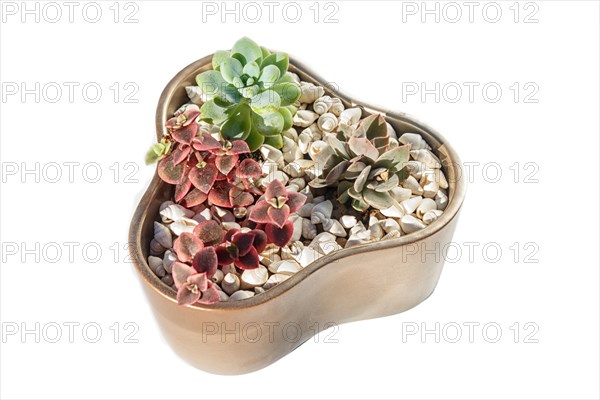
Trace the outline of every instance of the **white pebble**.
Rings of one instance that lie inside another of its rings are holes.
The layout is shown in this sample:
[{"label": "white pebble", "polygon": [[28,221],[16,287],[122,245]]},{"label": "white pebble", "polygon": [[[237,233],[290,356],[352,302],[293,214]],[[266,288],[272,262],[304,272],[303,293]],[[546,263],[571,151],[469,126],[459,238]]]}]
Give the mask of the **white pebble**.
[{"label": "white pebble", "polygon": [[352,215],[344,215],[340,218],[340,222],[343,227],[349,229],[355,226],[356,225],[358,221],[356,217]]},{"label": "white pebble", "polygon": [[377,240],[381,239],[384,235],[385,233],[383,229],[383,228],[379,222],[378,222],[369,226],[369,230],[371,234],[371,239],[373,240]]},{"label": "white pebble", "polygon": [[409,199],[402,202],[401,205],[406,215],[407,214],[412,214],[417,208],[420,204],[423,199],[421,196],[416,196],[414,197]]},{"label": "white pebble", "polygon": [[305,267],[309,265],[324,255],[321,254],[315,249],[311,247],[304,247],[301,251],[299,255],[295,257],[296,261],[303,267]]},{"label": "white pebble", "polygon": [[318,126],[321,131],[326,132],[333,132],[338,125],[338,120],[336,116],[334,114],[330,113],[325,113],[319,117],[317,123]]},{"label": "white pebble", "polygon": [[436,210],[437,206],[434,200],[430,198],[424,198],[421,202],[416,210],[416,213],[417,217],[422,219],[425,213],[431,210]]},{"label": "white pebble", "polygon": [[392,231],[383,236],[381,239],[382,240],[394,239],[400,237],[401,235],[401,231],[399,230],[395,231]]},{"label": "white pebble", "polygon": [[170,250],[166,250],[166,251],[163,257],[163,265],[165,269],[168,273],[172,273],[172,264],[177,261],[178,261],[177,256],[175,253]]},{"label": "white pebble", "polygon": [[224,277],[223,271],[219,269],[217,269],[214,275],[210,278],[212,282],[216,284],[220,284],[222,281]]},{"label": "white pebble", "polygon": [[279,150],[269,145],[262,145],[259,150],[264,159],[276,163],[281,169],[284,165],[283,153]]},{"label": "white pebble", "polygon": [[290,240],[295,241],[296,241],[300,240],[302,236],[303,226],[303,218],[297,215],[291,215],[289,218],[293,225],[293,231],[292,236]]},{"label": "white pebble", "polygon": [[409,234],[417,231],[426,227],[426,226],[423,222],[411,215],[406,215],[400,219],[400,225],[404,233]]},{"label": "white pebble", "polygon": [[418,195],[422,195],[423,193],[423,189],[420,185],[418,181],[411,175],[409,175],[407,179],[401,184],[403,188],[410,189],[412,193],[413,194]]},{"label": "white pebble", "polygon": [[179,236],[183,233],[192,233],[195,227],[200,222],[196,219],[191,219],[186,217],[182,217],[181,219],[170,224],[169,223],[169,228],[175,235]]},{"label": "white pebble", "polygon": [[151,270],[156,274],[156,272],[159,266],[162,267],[163,265],[163,260],[159,257],[153,256],[149,256],[148,259],[148,264]]},{"label": "white pebble", "polygon": [[240,280],[238,276],[232,273],[227,273],[224,277],[222,282],[221,285],[223,291],[229,295],[231,295],[238,290],[239,290],[241,284]]},{"label": "white pebble", "polygon": [[313,203],[307,203],[303,205],[297,212],[298,215],[304,218],[310,218],[312,209],[313,208],[315,204]]},{"label": "white pebble", "polygon": [[388,218],[381,222],[381,224],[385,232],[389,234],[391,232],[400,230],[400,226],[396,220],[391,218]]},{"label": "white pebble", "polygon": [[392,205],[392,206],[386,209],[380,210],[380,211],[384,216],[389,217],[396,218],[400,218],[405,215],[405,212],[401,205],[395,204]]},{"label": "white pebble", "polygon": [[150,254],[153,255],[158,255],[163,253],[166,249],[165,247],[160,244],[157,240],[153,238],[150,243]]},{"label": "white pebble", "polygon": [[162,221],[166,223],[179,220],[184,217],[191,218],[194,214],[194,212],[185,208],[180,205],[170,202],[166,202],[161,205],[160,209],[160,213]]},{"label": "white pebble", "polygon": [[269,289],[284,281],[288,279],[291,275],[278,274],[274,274],[269,277],[269,278],[266,283],[262,286],[265,289]]},{"label": "white pebble", "polygon": [[423,163],[418,161],[412,160],[411,160],[406,163],[406,167],[408,168],[410,174],[416,178],[417,180],[421,179],[423,173],[426,169],[426,165]]},{"label": "white pebble", "polygon": [[[322,223],[330,219],[332,214],[333,208],[332,201],[328,200],[320,202],[313,207],[311,211],[311,224],[317,224]],[[312,202],[316,202],[316,197]]]},{"label": "white pebble", "polygon": [[282,260],[277,262],[272,263],[269,267],[269,271],[274,274],[282,274],[291,275],[296,273],[303,268],[294,260]]},{"label": "white pebble", "polygon": [[237,301],[242,300],[253,297],[255,294],[254,292],[246,290],[239,290],[230,295],[228,301]]},{"label": "white pebble", "polygon": [[429,168],[440,168],[441,164],[440,160],[430,151],[426,149],[419,149],[417,150],[410,150],[410,154],[414,160],[422,162]]},{"label": "white pebble", "polygon": [[306,128],[315,122],[319,118],[319,114],[309,110],[298,110],[293,118],[293,125],[302,127]]},{"label": "white pebble", "polygon": [[155,221],[154,224],[154,238],[159,244],[165,248],[171,248],[173,243],[172,238],[171,231],[164,225],[160,223]]},{"label": "white pebble", "polygon": [[248,270],[244,270],[241,275],[241,288],[244,289],[254,288],[256,286],[260,286],[264,284],[267,280],[269,276],[268,269],[261,265],[260,264],[258,268]]},{"label": "white pebble", "polygon": [[306,218],[302,218],[302,236],[306,239],[313,239],[317,234],[317,228],[312,224],[310,220]]},{"label": "white pebble", "polygon": [[439,190],[436,195],[435,197],[435,201],[438,209],[441,210],[445,210],[448,204],[449,199],[445,191],[441,190]]},{"label": "white pebble", "polygon": [[399,142],[403,144],[411,144],[411,149],[414,150],[426,149],[430,150],[431,148],[423,138],[419,134],[413,133],[405,133],[399,137]]},{"label": "white pebble", "polygon": [[301,95],[299,99],[300,103],[309,103],[307,104],[313,103],[317,99],[323,96],[325,92],[324,88],[320,86],[316,86],[309,82],[300,82]]},{"label": "white pebble", "polygon": [[443,214],[443,210],[439,210],[435,209],[437,210],[430,210],[428,211],[424,214],[422,219],[425,224],[428,225],[435,221],[436,220]]},{"label": "white pebble", "polygon": [[338,220],[334,219],[331,219],[327,220],[322,223],[323,227],[324,230],[336,236],[341,237],[346,237],[347,233],[342,225]]}]

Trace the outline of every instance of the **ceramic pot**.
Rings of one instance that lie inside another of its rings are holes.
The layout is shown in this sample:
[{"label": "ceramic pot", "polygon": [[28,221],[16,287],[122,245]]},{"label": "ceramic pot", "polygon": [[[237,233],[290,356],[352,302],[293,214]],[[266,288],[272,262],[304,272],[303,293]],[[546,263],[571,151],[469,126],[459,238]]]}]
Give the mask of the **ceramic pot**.
[{"label": "ceramic pot", "polygon": [[[414,307],[431,295],[440,277],[444,261],[441,250],[451,241],[465,193],[465,181],[457,154],[442,136],[424,124],[405,114],[381,109],[329,88],[324,80],[296,60],[290,59],[290,71],[298,74],[302,80],[325,86],[329,95],[341,98],[346,107],[357,106],[363,108],[363,117],[372,113],[382,113],[398,133],[413,132],[421,134],[441,160],[444,172],[449,182],[449,204],[441,217],[423,230],[397,238],[340,250],[317,260],[285,281],[261,294],[245,300],[208,305],[178,306],[175,299],[176,292],[157,278],[146,263],[153,234],[153,222],[158,220],[158,208],[162,202],[172,198],[173,188],[155,175],[137,208],[131,222],[129,238],[131,256],[150,305],[167,342],[180,357],[196,368],[216,374],[243,374],[266,367],[287,354],[330,324],[338,324],[396,314]],[[188,101],[184,86],[194,85],[196,75],[211,68],[211,54],[187,66],[168,83],[160,98],[156,115],[157,139],[163,135],[165,122],[180,105]]]}]

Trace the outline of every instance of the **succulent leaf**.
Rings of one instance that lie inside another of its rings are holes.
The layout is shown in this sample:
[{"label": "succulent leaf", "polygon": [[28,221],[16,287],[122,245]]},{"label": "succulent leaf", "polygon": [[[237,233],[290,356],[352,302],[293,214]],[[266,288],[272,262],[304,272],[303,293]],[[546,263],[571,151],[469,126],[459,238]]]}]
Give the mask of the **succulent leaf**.
[{"label": "succulent leaf", "polygon": [[284,120],[284,124],[282,130],[283,131],[285,131],[289,129],[293,126],[293,115],[289,109],[284,107],[283,107],[278,110],[278,111],[282,116]]},{"label": "succulent leaf", "polygon": [[269,145],[277,149],[281,149],[283,147],[284,141],[283,143],[283,138],[281,134],[277,134],[279,135],[271,136],[263,136],[264,140],[264,144]]},{"label": "succulent leaf", "polygon": [[281,99],[281,106],[286,106],[294,104],[300,97],[301,93],[300,88],[296,82],[279,82],[271,86],[270,89],[278,93]]},{"label": "succulent leaf", "polygon": [[224,89],[227,85],[227,81],[223,77],[221,71],[212,70],[203,72],[196,77],[196,82],[202,92],[203,100],[206,101],[212,100],[216,96],[223,96],[225,93]]},{"label": "succulent leaf", "polygon": [[367,181],[368,176],[371,169],[371,166],[367,166],[366,168],[362,170],[358,177],[356,179],[354,183],[354,190],[357,192],[361,192],[365,186]]},{"label": "succulent leaf", "polygon": [[265,88],[269,88],[279,79],[280,75],[280,71],[278,67],[274,65],[268,65],[263,68],[259,78],[259,82],[261,82]]},{"label": "succulent leaf", "polygon": [[282,226],[284,227],[279,227],[274,224],[270,223],[266,224],[264,230],[266,234],[269,241],[280,247],[285,246],[290,240],[293,234],[293,223],[289,220]]},{"label": "succulent leaf", "polygon": [[212,66],[214,70],[219,70],[221,65],[224,60],[230,57],[230,51],[219,50],[214,53],[212,60]]},{"label": "succulent leaf", "polygon": [[243,139],[247,138],[251,130],[251,113],[247,106],[245,107],[238,107],[235,113],[232,113],[221,127],[222,136],[227,139]]},{"label": "succulent leaf", "polygon": [[[258,78],[261,70],[259,65],[255,62],[257,61],[253,61],[251,62],[246,64],[243,68],[243,73],[248,75],[249,77],[254,78]],[[254,83],[248,83],[247,84],[251,85]]]},{"label": "succulent leaf", "polygon": [[278,93],[269,89],[258,94],[251,99],[251,107],[254,112],[261,115],[275,113],[279,110],[281,103],[281,99]]},{"label": "succulent leaf", "polygon": [[185,164],[181,163],[177,165],[174,162],[174,158],[170,155],[160,161],[158,165],[158,173],[161,179],[166,182],[172,184],[177,184],[181,181],[184,174],[184,168]]},{"label": "succulent leaf", "polygon": [[207,220],[199,223],[194,229],[193,233],[202,240],[203,243],[207,246],[213,246],[218,244],[222,242],[224,235],[223,229],[219,223],[213,220]]},{"label": "succulent leaf", "polygon": [[226,114],[227,109],[219,106],[216,102],[217,97],[212,100],[207,101],[202,105],[201,110],[202,120],[203,120],[209,123],[219,125],[225,121],[228,117],[227,112]]},{"label": "succulent leaf", "polygon": [[284,76],[288,68],[289,64],[289,59],[288,55],[284,53],[277,52],[272,54],[271,54],[264,58],[261,66],[264,70],[264,68],[269,65],[273,65],[278,68],[280,72],[280,76]]},{"label": "succulent leaf", "polygon": [[387,128],[387,124],[383,115],[379,114],[374,114],[365,118],[361,123],[362,127],[364,128],[366,137],[370,140],[377,138],[388,137]]},{"label": "succulent leaf", "polygon": [[223,61],[220,65],[220,70],[221,74],[225,81],[229,83],[233,83],[236,78],[240,78],[243,72],[244,67],[239,60],[234,58],[230,57]]},{"label": "succulent leaf", "polygon": [[196,253],[204,248],[203,242],[195,235],[187,232],[183,232],[174,242],[173,247],[178,258],[182,262],[187,262],[191,261]]},{"label": "succulent leaf", "polygon": [[232,53],[237,53],[242,55],[245,59],[246,63],[258,60],[262,61],[263,52],[259,45],[247,37],[243,37],[234,44],[232,48]]},{"label": "succulent leaf", "polygon": [[259,133],[258,133],[256,129],[251,129],[251,131],[249,135],[245,140],[249,147],[252,152],[253,152],[259,149],[263,144],[265,140],[265,136],[264,136]]},{"label": "succulent leaf", "polygon": [[363,195],[363,200],[368,204],[373,207],[377,209],[385,209],[391,207],[393,204],[393,199],[389,193],[385,192],[379,192],[369,189],[365,188],[362,193]]},{"label": "succulent leaf", "polygon": [[375,162],[375,167],[382,167],[390,169],[400,166],[396,171],[402,168],[409,159],[410,149],[410,145],[403,145],[390,150],[386,152],[377,158]]},{"label": "succulent leaf", "polygon": [[351,152],[355,155],[362,155],[374,161],[378,158],[379,154],[378,150],[374,147],[372,143],[366,138],[351,137],[348,141],[348,145]]},{"label": "succulent leaf", "polygon": [[[218,262],[217,255],[213,246],[205,247],[200,250],[196,252],[193,259],[192,266],[198,273],[203,274],[208,278],[212,277],[215,273],[218,267]],[[188,282],[190,279],[188,277]]]},{"label": "succulent leaf", "polygon": [[257,132],[264,136],[279,136],[283,130],[284,124],[284,118],[280,113],[276,112],[273,113],[260,115],[254,112],[252,114],[252,120]]}]

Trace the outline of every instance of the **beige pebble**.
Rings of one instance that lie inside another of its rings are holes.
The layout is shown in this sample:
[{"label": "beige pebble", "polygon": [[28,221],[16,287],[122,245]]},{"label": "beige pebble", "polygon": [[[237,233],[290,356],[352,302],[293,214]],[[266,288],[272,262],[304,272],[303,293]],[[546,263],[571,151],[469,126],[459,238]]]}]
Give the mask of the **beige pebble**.
[{"label": "beige pebble", "polygon": [[351,215],[343,215],[339,220],[341,224],[344,228],[349,229],[355,226],[358,222],[357,218],[355,216]]},{"label": "beige pebble", "polygon": [[261,265],[257,268],[248,270],[244,270],[241,275],[241,283],[240,288],[245,289],[253,288],[256,286],[260,286],[264,284],[267,280],[269,275],[267,268]]},{"label": "beige pebble", "polygon": [[150,254],[153,255],[159,255],[163,253],[166,249],[166,248],[161,245],[156,239],[152,239],[150,243]]},{"label": "beige pebble", "polygon": [[224,277],[224,274],[222,270],[218,269],[217,270],[214,275],[210,278],[213,283],[220,284],[222,281]]},{"label": "beige pebble", "polygon": [[417,231],[426,227],[424,223],[415,217],[411,215],[406,215],[400,219],[400,225],[404,233],[409,234]]},{"label": "beige pebble", "polygon": [[229,295],[231,295],[238,290],[239,290],[241,283],[239,277],[236,275],[231,273],[227,273],[224,277],[222,282],[221,285],[223,291]]},{"label": "beige pebble", "polygon": [[262,287],[266,290],[271,288],[284,281],[288,279],[291,275],[277,274],[272,274],[267,281]]},{"label": "beige pebble", "polygon": [[[326,221],[331,219],[333,208],[332,201],[328,200],[320,202],[313,207],[311,211],[311,223],[314,224],[324,223]],[[316,198],[312,201],[315,202]]]},{"label": "beige pebble", "polygon": [[381,222],[381,224],[385,232],[388,233],[395,231],[399,231],[400,230],[400,226],[398,222],[394,219],[390,218],[388,218]]},{"label": "beige pebble", "polygon": [[420,204],[423,199],[421,196],[416,196],[414,197],[409,199],[402,202],[401,205],[406,215],[407,214],[412,214],[417,208]]},{"label": "beige pebble", "polygon": [[316,100],[324,95],[325,91],[323,87],[314,85],[313,83],[307,82],[300,82],[301,95],[299,99],[300,103],[308,103],[308,104],[312,103]]},{"label": "beige pebble", "polygon": [[230,295],[228,301],[237,301],[247,299],[252,297],[256,294],[252,291],[244,290],[239,290]]},{"label": "beige pebble", "polygon": [[413,194],[418,195],[422,195],[423,193],[423,189],[420,185],[416,178],[411,175],[409,175],[407,179],[401,184],[403,188],[410,189],[412,193]]},{"label": "beige pebble", "polygon": [[346,231],[342,225],[338,220],[331,218],[333,219],[326,220],[322,223],[323,229],[327,232],[339,237],[344,237],[348,236]]},{"label": "beige pebble", "polygon": [[154,224],[154,239],[163,247],[167,249],[172,247],[173,241],[171,232],[168,227],[160,223],[155,221]]},{"label": "beige pebble", "polygon": [[282,260],[277,262],[272,263],[269,267],[269,271],[274,274],[281,274],[290,275],[294,274],[303,268],[294,260]]},{"label": "beige pebble", "polygon": [[429,149],[430,151],[431,147],[427,143],[422,137],[421,135],[414,133],[405,133],[398,139],[400,143],[405,144],[410,144],[412,150]]},{"label": "beige pebble", "polygon": [[422,219],[425,224],[428,225],[430,224],[439,218],[443,213],[443,212],[444,211],[435,209],[436,210],[430,210],[428,211],[424,214]]},{"label": "beige pebble", "polygon": [[436,195],[435,197],[435,201],[439,210],[445,210],[448,204],[449,199],[445,191],[443,190],[439,190]]},{"label": "beige pebble", "polygon": [[302,127],[306,128],[315,122],[319,118],[319,114],[309,110],[298,110],[293,118],[293,125]]},{"label": "beige pebble", "polygon": [[416,210],[416,213],[417,217],[422,219],[425,213],[431,210],[436,210],[437,206],[434,200],[430,198],[424,198],[421,202]]}]

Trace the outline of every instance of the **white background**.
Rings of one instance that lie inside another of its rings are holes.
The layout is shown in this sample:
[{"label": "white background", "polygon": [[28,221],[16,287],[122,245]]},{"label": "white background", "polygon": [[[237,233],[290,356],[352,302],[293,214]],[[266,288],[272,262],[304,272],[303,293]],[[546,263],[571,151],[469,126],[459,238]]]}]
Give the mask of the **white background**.
[{"label": "white background", "polygon": [[[103,13],[97,24],[84,20],[81,1],[70,24],[66,5],[58,1],[63,18],[54,24],[55,9],[39,17],[4,14],[0,32],[2,96],[1,129],[2,190],[1,195],[1,398],[227,398],[344,397],[462,398],[599,398],[598,148],[599,126],[599,3],[591,2],[536,1],[530,4],[498,1],[502,14],[494,24],[496,7],[478,3],[471,22],[464,2],[439,7],[439,23],[433,14],[421,22],[422,3],[337,1],[336,23],[324,23],[324,2],[316,24],[311,2],[298,2],[303,14],[297,23],[286,22],[279,4],[270,23],[266,4],[260,23],[220,21],[221,14],[203,16],[202,2],[135,1],[137,24],[122,21],[135,8],[121,4],[117,24],[112,1],[99,3]],[[228,48],[244,34],[267,47],[289,52],[357,98],[414,115],[437,129],[454,145],[464,162],[480,163],[469,176],[468,193],[454,239],[463,256],[447,264],[435,293],[423,304],[401,315],[340,326],[328,344],[323,333],[273,365],[255,373],[237,377],[219,377],[193,369],[176,357],[162,338],[124,249],[131,215],[155,168],[143,166],[143,155],[154,139],[154,110],[163,86],[184,66],[216,50]],[[409,95],[406,90],[424,83],[431,90],[437,82],[449,91],[436,96]],[[448,328],[437,343],[434,334],[402,337],[411,327],[434,329],[436,323]],[[97,343],[88,343],[80,328],[87,323],[99,324],[103,335]],[[96,104],[82,96],[83,85],[97,83],[104,91]],[[32,93],[21,99],[21,82],[31,89],[40,82],[39,103]],[[125,343],[127,321],[140,328],[133,337],[139,343]],[[38,322],[42,334],[37,344],[35,334],[21,335],[22,328],[34,329]],[[481,331],[487,322],[502,329],[502,336],[494,344],[495,330]],[[70,344],[66,323],[80,323]],[[498,102],[492,89],[483,97],[483,85],[502,88]],[[451,344],[455,324],[462,326],[462,339]],[[59,343],[49,343],[55,334],[54,323],[63,327]],[[52,104],[55,94],[53,81],[64,89],[60,100]],[[78,83],[71,103],[65,81]],[[479,323],[470,344],[466,323]],[[137,87],[136,103],[126,103],[125,95]],[[478,83],[471,102],[465,82]],[[72,183],[65,162],[76,162]],[[460,101],[450,90],[457,85],[464,89]],[[472,260],[467,255],[469,242],[477,242]],[[34,169],[37,162],[41,172],[22,175],[23,168]],[[65,242],[75,242],[72,260]],[[53,184],[57,169],[58,162],[62,177]],[[463,16],[454,24],[456,6]],[[92,184],[97,167],[103,175]],[[115,82],[120,90],[115,102]],[[116,322],[120,334],[115,343]],[[520,90],[515,100],[516,81]]]}]

